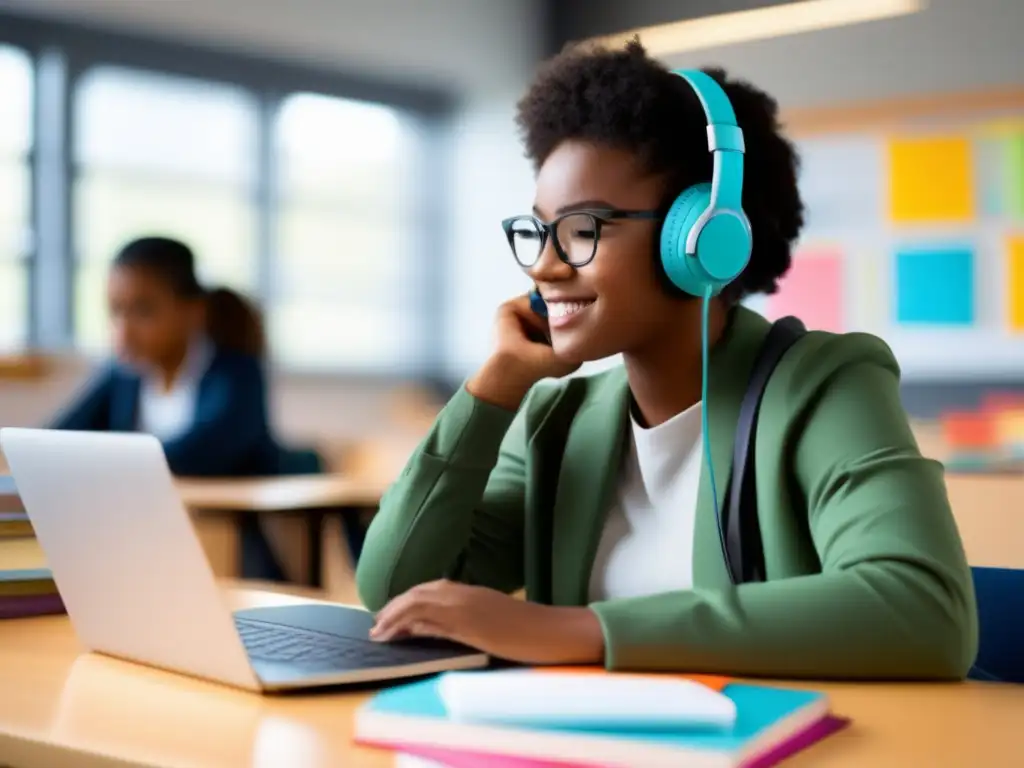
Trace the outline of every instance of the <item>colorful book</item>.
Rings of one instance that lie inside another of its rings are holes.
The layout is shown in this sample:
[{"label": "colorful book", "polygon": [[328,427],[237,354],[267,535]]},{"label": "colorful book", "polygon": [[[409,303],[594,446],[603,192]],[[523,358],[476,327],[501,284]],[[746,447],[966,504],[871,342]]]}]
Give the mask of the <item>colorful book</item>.
[{"label": "colorful book", "polygon": [[24,618],[45,615],[63,614],[67,611],[58,592],[44,594],[12,596],[0,595],[0,619]]},{"label": "colorful book", "polygon": [[584,728],[534,724],[529,727],[507,724],[454,722],[448,715],[439,688],[442,676],[381,691],[357,712],[355,723],[356,742],[393,749],[401,752],[444,755],[447,760],[470,759],[478,762],[453,762],[455,768],[479,763],[481,756],[487,756],[485,764],[519,768],[566,765],[599,768],[642,765],[654,768],[684,765],[730,768],[764,768],[833,731],[827,696],[818,692],[730,682],[721,691],[736,704],[737,718],[732,728]]},{"label": "colorful book", "polygon": [[6,512],[0,511],[0,539],[7,538],[34,538],[34,531],[26,514],[22,512]]},{"label": "colorful book", "polygon": [[12,477],[8,475],[0,475],[0,512],[23,512],[23,506]]},{"label": "colorful book", "polygon": [[50,570],[46,568],[32,568],[30,569],[10,569],[0,570],[0,597],[13,596],[24,596],[50,594],[58,592]]},{"label": "colorful book", "polygon": [[[492,753],[418,747],[399,747],[398,759],[395,768],[605,768],[597,764],[566,763],[496,755]],[[742,768],[770,768],[849,725],[849,720],[829,715],[748,764]]]},{"label": "colorful book", "polygon": [[29,568],[25,569],[10,569],[0,570],[0,619],[15,618],[51,614],[64,613],[65,609],[50,570],[46,568]]}]

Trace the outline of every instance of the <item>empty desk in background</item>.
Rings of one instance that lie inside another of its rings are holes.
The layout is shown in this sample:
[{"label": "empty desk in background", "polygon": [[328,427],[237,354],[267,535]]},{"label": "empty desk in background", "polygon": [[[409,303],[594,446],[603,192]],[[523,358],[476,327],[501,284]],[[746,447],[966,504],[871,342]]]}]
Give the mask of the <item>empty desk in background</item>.
[{"label": "empty desk in background", "polygon": [[[99,656],[80,654],[67,616],[0,621],[0,761],[21,768],[123,768],[127,766],[192,766],[196,768],[392,768],[396,762],[390,753],[352,745],[353,712],[371,695],[366,692],[263,696]],[[1019,724],[1024,721],[1024,687],[981,683],[943,684],[899,684],[809,683],[805,686],[828,693],[835,714],[852,718],[851,726],[786,762],[785,768],[904,768],[908,766],[1009,768],[1020,764]],[[295,603],[304,599],[289,595],[229,589],[225,592],[232,608]]]},{"label": "empty desk in background", "polygon": [[329,513],[358,514],[363,510],[376,508],[388,484],[382,479],[346,474],[318,474],[246,479],[202,479],[182,478],[176,482],[183,501],[196,515],[228,513],[233,516],[252,513],[267,515],[284,514],[301,516],[306,522],[308,583],[316,588],[322,585],[322,542],[325,518]]},{"label": "empty desk in background", "polygon": [[949,472],[946,476],[946,483],[953,513],[971,566],[1024,569],[1024,474],[995,474],[955,473]]}]

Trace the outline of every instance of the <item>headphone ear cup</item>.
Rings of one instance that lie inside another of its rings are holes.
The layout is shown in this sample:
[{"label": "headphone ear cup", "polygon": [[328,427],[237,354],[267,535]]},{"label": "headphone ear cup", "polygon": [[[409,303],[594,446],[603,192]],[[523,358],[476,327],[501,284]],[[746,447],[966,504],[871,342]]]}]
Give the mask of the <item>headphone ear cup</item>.
[{"label": "headphone ear cup", "polygon": [[701,214],[708,206],[710,201],[711,185],[707,183],[701,183],[690,187],[682,192],[672,204],[663,222],[660,240],[660,252],[662,267],[671,284],[687,294],[698,297],[703,295],[707,279],[694,267],[699,267],[699,259],[686,255],[686,244],[687,236]]}]

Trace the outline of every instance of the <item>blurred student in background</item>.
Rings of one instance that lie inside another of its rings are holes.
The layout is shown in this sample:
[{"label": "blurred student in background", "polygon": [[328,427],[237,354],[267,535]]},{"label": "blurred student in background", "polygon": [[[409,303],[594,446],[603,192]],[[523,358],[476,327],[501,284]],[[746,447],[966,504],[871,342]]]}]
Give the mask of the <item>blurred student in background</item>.
[{"label": "blurred student in background", "polygon": [[[267,386],[263,363],[265,347],[261,317],[239,294],[224,288],[206,290],[196,278],[193,253],[183,242],[161,237],[145,237],[128,243],[116,256],[108,280],[108,299],[116,357],[54,422],[53,428],[75,430],[141,431],[161,440],[172,473],[183,476],[249,476],[278,474],[283,455],[272,435],[267,415]],[[244,577],[284,580],[283,572],[253,516],[242,517],[242,571]]]}]

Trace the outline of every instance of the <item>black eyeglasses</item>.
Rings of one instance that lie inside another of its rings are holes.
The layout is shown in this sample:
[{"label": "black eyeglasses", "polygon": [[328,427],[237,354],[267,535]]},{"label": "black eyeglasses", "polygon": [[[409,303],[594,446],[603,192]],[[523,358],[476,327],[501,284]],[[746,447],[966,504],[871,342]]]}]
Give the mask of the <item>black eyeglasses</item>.
[{"label": "black eyeglasses", "polygon": [[522,215],[504,219],[502,223],[509,245],[518,264],[524,269],[529,269],[537,263],[549,237],[553,237],[554,249],[561,261],[575,268],[589,264],[594,258],[603,225],[612,220],[632,219],[637,220],[659,220],[662,213],[655,211],[635,211],[612,209],[591,209],[566,213],[547,223],[532,215]]}]

